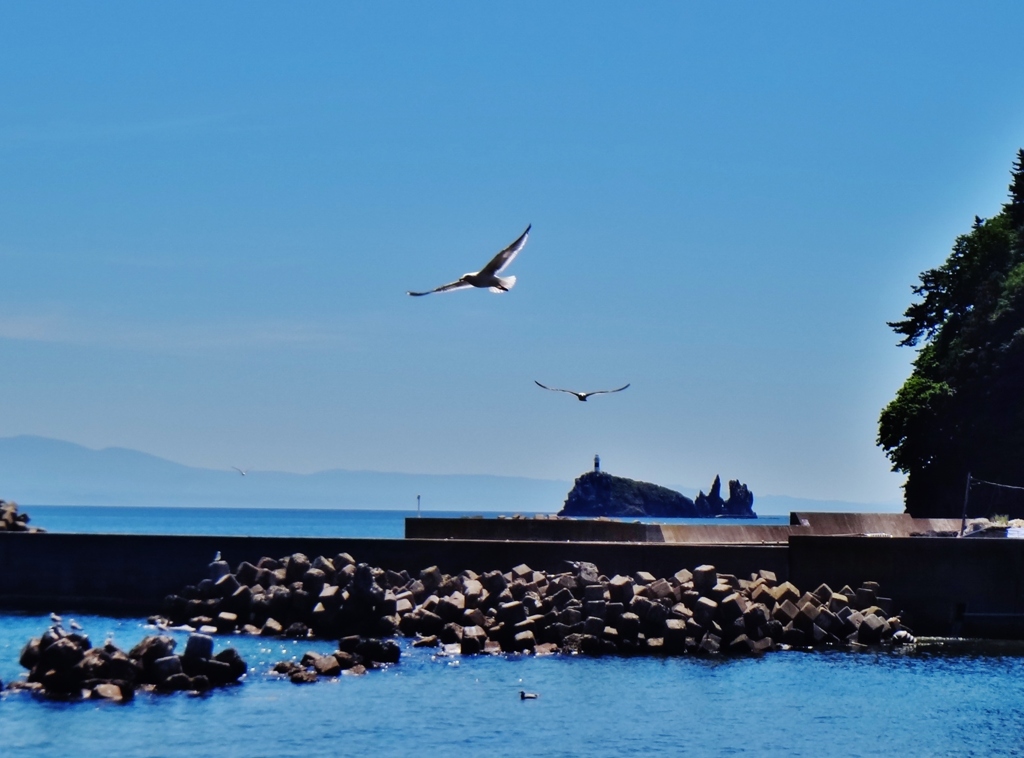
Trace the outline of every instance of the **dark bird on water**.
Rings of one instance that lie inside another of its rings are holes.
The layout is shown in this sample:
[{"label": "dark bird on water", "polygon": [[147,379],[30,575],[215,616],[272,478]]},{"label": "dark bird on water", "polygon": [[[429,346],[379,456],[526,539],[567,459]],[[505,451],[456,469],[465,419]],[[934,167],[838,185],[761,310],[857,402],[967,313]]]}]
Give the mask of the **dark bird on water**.
[{"label": "dark bird on water", "polygon": [[498,276],[513,260],[526,244],[532,225],[529,225],[520,237],[499,253],[484,267],[479,271],[465,274],[457,280],[428,291],[420,292],[407,291],[408,296],[417,296],[450,291],[472,287],[481,288],[487,288],[494,293],[506,292],[512,288],[516,281],[516,276],[502,277]]},{"label": "dark bird on water", "polygon": [[532,699],[536,699],[540,696],[536,693],[527,692],[522,690],[520,692],[520,699],[523,700]]},{"label": "dark bird on water", "polygon": [[579,392],[571,390],[548,387],[535,380],[535,383],[540,387],[547,390],[567,393],[575,396],[579,400],[585,402],[591,395],[605,394],[619,392],[629,387],[629,383],[619,388],[610,390],[603,390],[588,392]]}]

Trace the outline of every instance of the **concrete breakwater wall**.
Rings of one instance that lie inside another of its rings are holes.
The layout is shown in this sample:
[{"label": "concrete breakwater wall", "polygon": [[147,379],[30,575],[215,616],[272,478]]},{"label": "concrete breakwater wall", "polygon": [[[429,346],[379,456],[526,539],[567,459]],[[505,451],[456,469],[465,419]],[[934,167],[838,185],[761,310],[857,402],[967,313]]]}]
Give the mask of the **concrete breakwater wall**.
[{"label": "concrete breakwater wall", "polygon": [[782,581],[789,575],[786,546],[750,545],[746,546],[578,542],[325,538],[59,534],[0,534],[0,607],[27,610],[68,610],[137,613],[155,613],[165,596],[203,578],[208,564],[218,550],[230,565],[299,552],[309,555],[333,555],[344,551],[371,565],[413,572],[435,564],[443,572],[454,574],[468,568],[478,572],[507,569],[524,562],[539,569],[560,569],[563,560],[595,562],[603,572],[629,574],[640,570],[669,575],[683,567],[711,563],[725,573],[745,576],[762,569],[773,571]]},{"label": "concrete breakwater wall", "polygon": [[200,580],[217,550],[232,567],[242,562],[300,552],[313,556],[346,552],[371,565],[413,572],[434,564],[444,572],[507,570],[523,562],[539,570],[560,570],[563,560],[592,562],[608,575],[646,571],[667,576],[685,567],[713,564],[722,572],[744,577],[763,568],[804,588],[825,583],[834,588],[870,580],[879,582],[905,613],[909,624],[916,634],[1024,638],[1024,540],[975,540],[916,537],[901,538],[792,535],[787,545],[724,545],[702,544],[394,539],[304,538],[0,533],[0,606],[8,609],[101,611],[146,614],[157,611],[164,596]]},{"label": "concrete breakwater wall", "polygon": [[899,603],[915,633],[927,635],[1024,639],[1024,540],[1010,539],[975,540],[948,538],[873,538],[834,536],[809,537],[796,535],[789,540],[789,579],[799,586],[812,581],[837,586],[866,577],[881,584]]}]

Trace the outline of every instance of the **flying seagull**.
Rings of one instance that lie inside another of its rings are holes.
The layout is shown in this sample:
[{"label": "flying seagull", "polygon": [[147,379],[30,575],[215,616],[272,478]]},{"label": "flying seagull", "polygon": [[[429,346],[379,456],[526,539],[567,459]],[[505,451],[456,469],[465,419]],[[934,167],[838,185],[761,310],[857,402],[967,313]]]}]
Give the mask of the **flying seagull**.
[{"label": "flying seagull", "polygon": [[604,394],[619,392],[629,387],[629,383],[619,388],[610,390],[602,390],[590,392],[579,392],[571,390],[548,387],[535,380],[535,383],[542,388],[551,391],[563,392],[574,395],[579,400],[585,402],[591,395]]},{"label": "flying seagull", "polygon": [[409,296],[421,296],[429,294],[450,291],[472,287],[487,288],[496,293],[506,292],[512,288],[516,281],[516,276],[502,277],[498,276],[513,260],[526,244],[532,224],[513,243],[493,257],[491,261],[479,271],[465,274],[457,280],[428,291],[420,292],[407,291]]},{"label": "flying seagull", "polygon": [[238,472],[241,476],[246,476],[248,472],[247,468],[244,470],[240,468],[233,466],[231,468]]}]

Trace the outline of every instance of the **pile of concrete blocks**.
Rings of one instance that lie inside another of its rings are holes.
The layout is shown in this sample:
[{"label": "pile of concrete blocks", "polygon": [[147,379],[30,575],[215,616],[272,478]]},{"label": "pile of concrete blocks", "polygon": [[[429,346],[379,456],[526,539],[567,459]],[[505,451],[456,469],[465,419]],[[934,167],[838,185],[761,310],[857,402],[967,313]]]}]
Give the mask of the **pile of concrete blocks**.
[{"label": "pile of concrete blocks", "polygon": [[17,503],[0,500],[0,531],[27,532],[42,532],[46,530],[33,526],[29,526],[30,517],[27,513],[19,512]]},{"label": "pile of concrete blocks", "polygon": [[316,682],[320,677],[335,678],[342,675],[357,676],[365,674],[368,669],[384,668],[399,662],[401,652],[399,646],[392,640],[384,640],[353,635],[339,640],[338,650],[326,655],[313,652],[306,652],[299,661],[281,661],[273,667],[273,672],[289,677],[292,682],[298,684]]},{"label": "pile of concrete blocks", "polygon": [[214,656],[212,637],[195,633],[189,637],[184,655],[174,655],[175,640],[167,636],[148,636],[126,654],[109,640],[102,646],[92,647],[88,637],[79,631],[68,632],[56,621],[41,637],[30,640],[21,651],[20,664],[29,670],[27,679],[11,682],[7,689],[33,692],[52,699],[69,700],[97,699],[124,701],[132,699],[137,688],[161,691],[201,691],[238,682],[248,667],[234,648],[229,647]]},{"label": "pile of concrete blocks", "polygon": [[508,571],[443,573],[434,565],[415,574],[372,567],[343,553],[331,558],[295,554],[281,559],[262,558],[257,564],[242,562],[233,573],[223,560],[211,563],[209,577],[164,601],[168,623],[189,625],[206,634],[239,632],[266,636],[377,639],[399,634],[414,640],[414,646],[437,646],[452,654],[509,653],[612,655],[757,654],[777,649],[834,647],[851,649],[914,641],[910,631],[874,581],[836,591],[823,584],[808,593],[764,570],[742,579],[705,564],[661,578],[644,571],[607,578],[593,563],[569,562],[555,571],[536,571],[523,563]]}]

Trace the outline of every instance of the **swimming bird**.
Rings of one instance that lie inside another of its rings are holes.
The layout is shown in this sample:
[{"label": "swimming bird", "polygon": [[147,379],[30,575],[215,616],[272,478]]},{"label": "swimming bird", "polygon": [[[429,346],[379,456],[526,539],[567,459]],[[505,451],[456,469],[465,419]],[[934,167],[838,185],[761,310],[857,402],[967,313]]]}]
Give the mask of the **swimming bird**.
[{"label": "swimming bird", "polygon": [[513,260],[526,244],[532,225],[531,223],[519,238],[493,257],[480,271],[465,274],[457,280],[428,291],[421,292],[407,291],[409,296],[421,296],[429,294],[450,291],[472,287],[486,288],[495,293],[506,292],[512,288],[516,281],[516,276],[502,277],[498,276]]},{"label": "swimming bird", "polygon": [[522,690],[520,692],[520,700],[534,699],[538,699],[539,695],[538,693],[533,693]]},{"label": "swimming bird", "polygon": [[579,392],[571,390],[548,387],[535,380],[535,383],[542,388],[548,390],[553,391],[564,392],[576,396],[578,400],[585,402],[591,395],[604,394],[619,392],[629,387],[629,383],[619,388],[610,390],[602,390],[590,392]]},{"label": "swimming bird", "polygon": [[243,477],[247,475],[247,470],[248,469],[244,470],[243,469],[233,466],[231,468],[237,471]]}]

